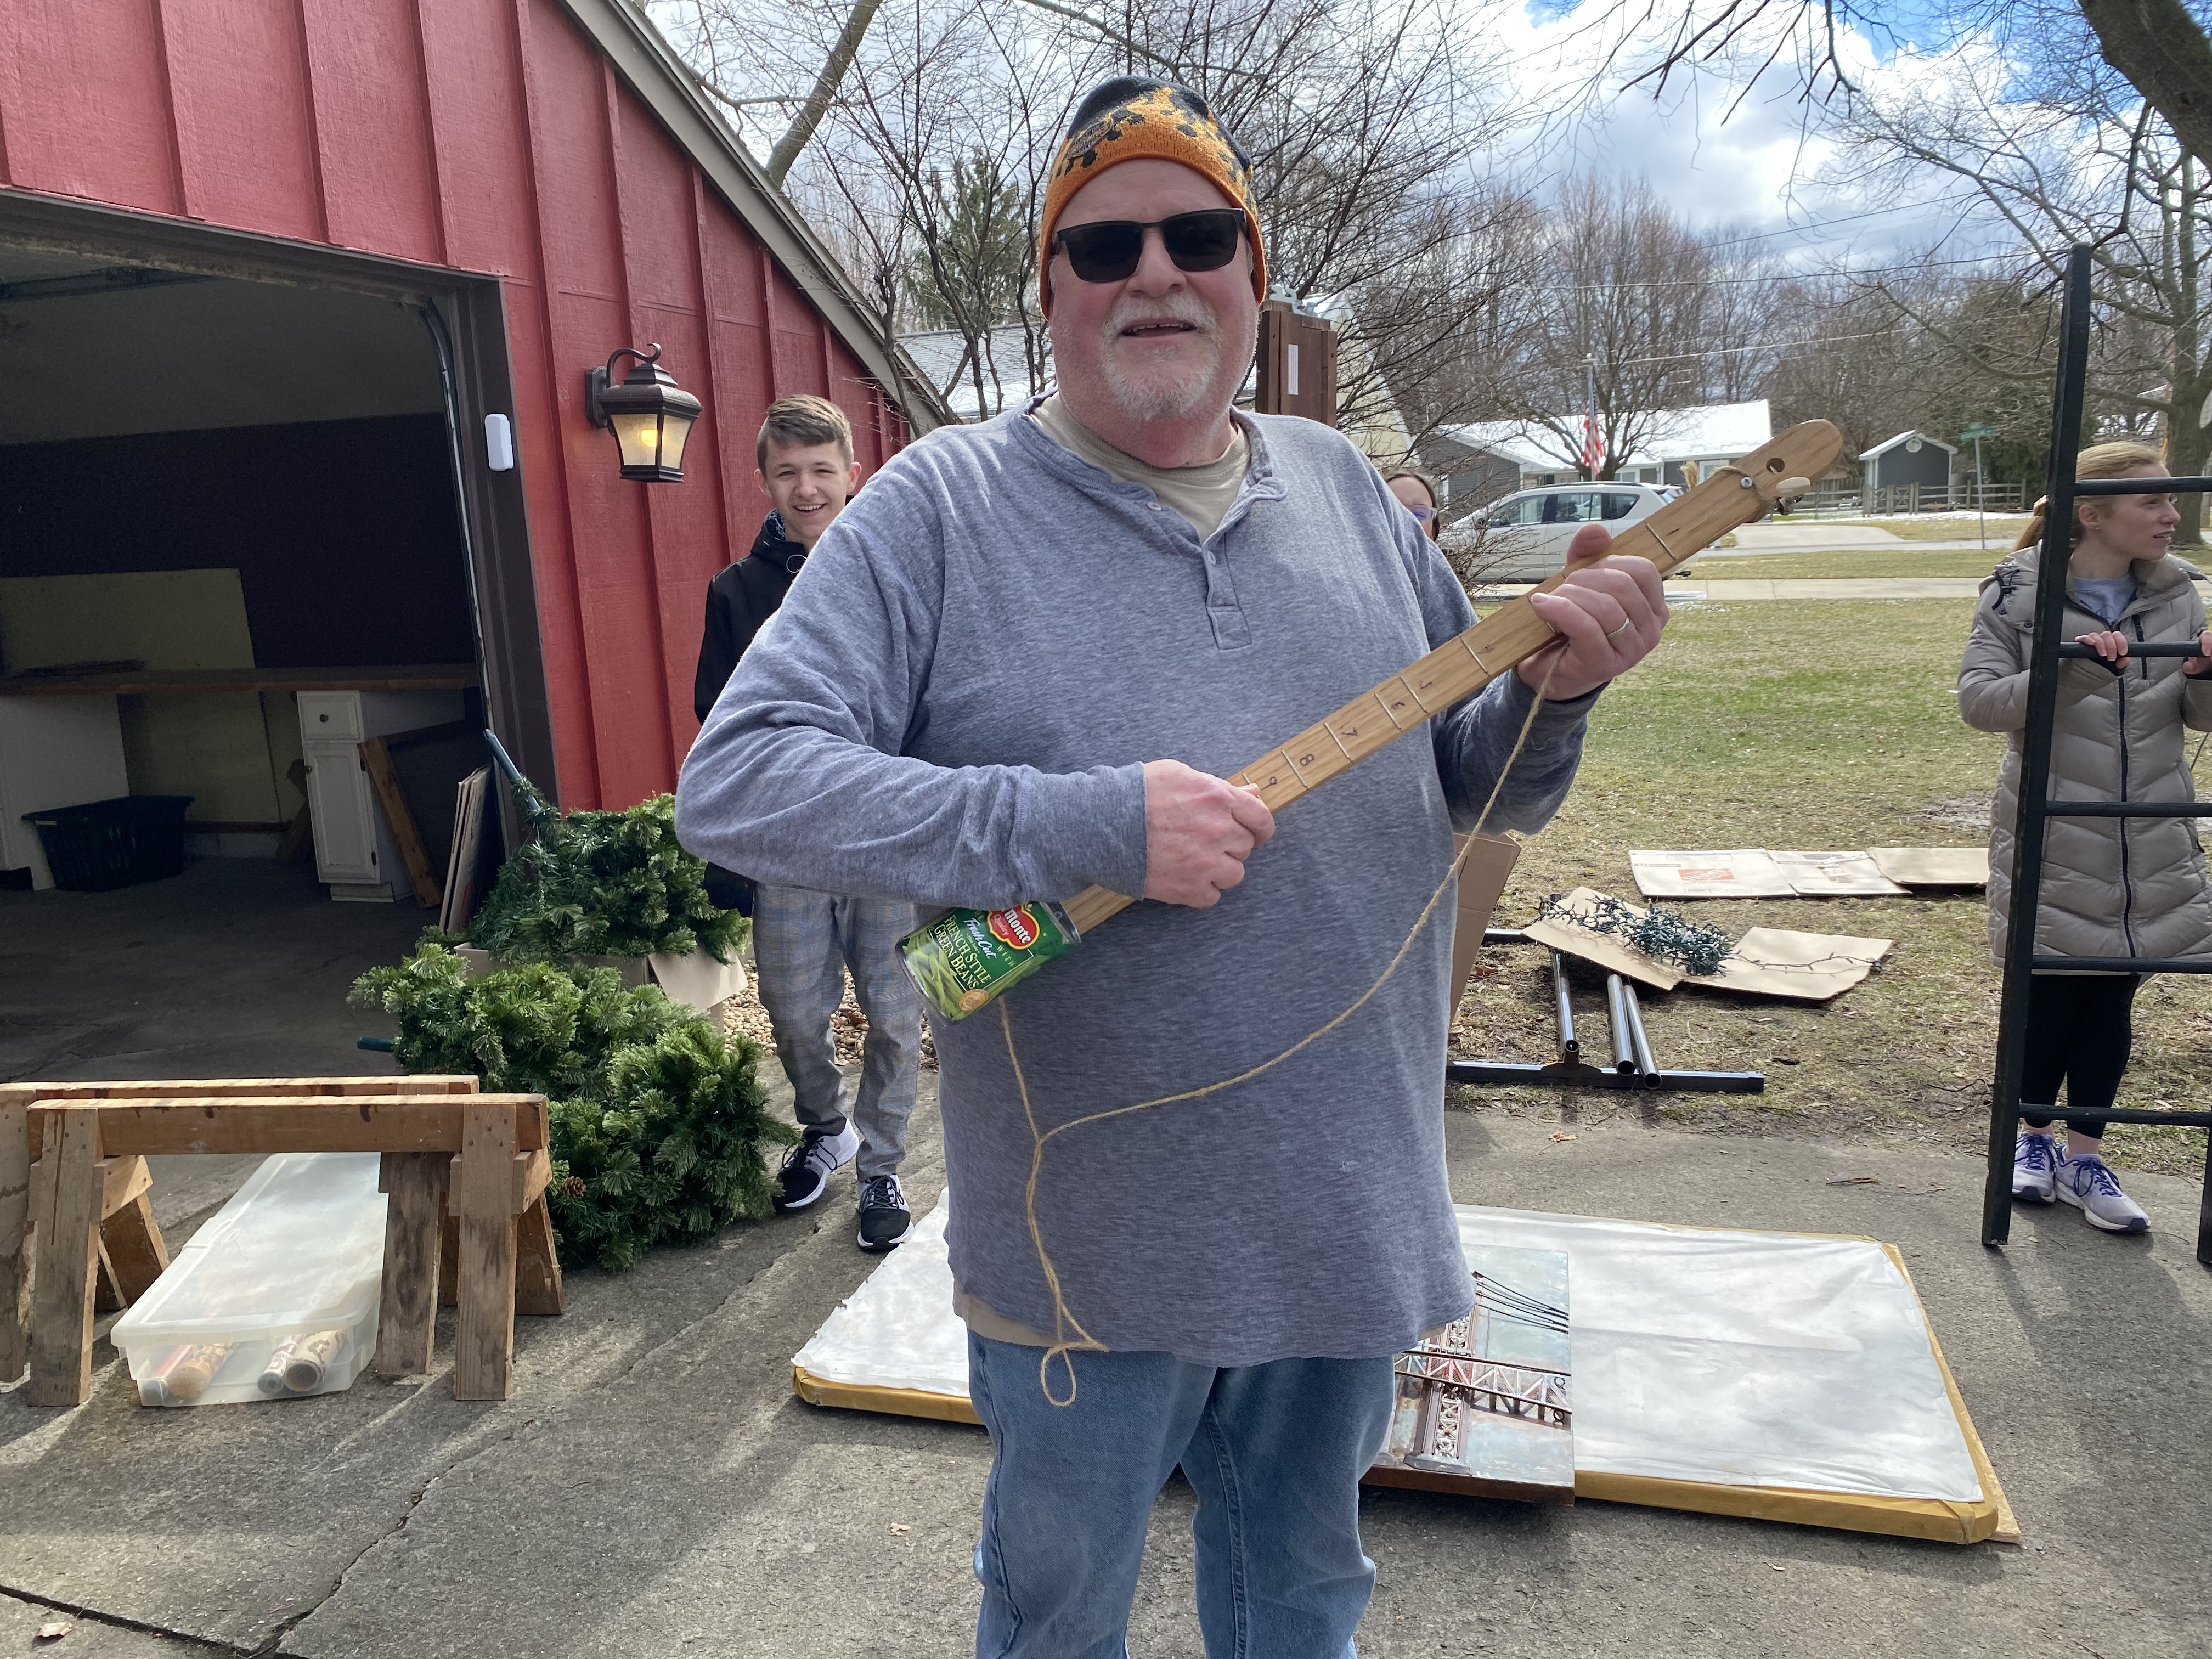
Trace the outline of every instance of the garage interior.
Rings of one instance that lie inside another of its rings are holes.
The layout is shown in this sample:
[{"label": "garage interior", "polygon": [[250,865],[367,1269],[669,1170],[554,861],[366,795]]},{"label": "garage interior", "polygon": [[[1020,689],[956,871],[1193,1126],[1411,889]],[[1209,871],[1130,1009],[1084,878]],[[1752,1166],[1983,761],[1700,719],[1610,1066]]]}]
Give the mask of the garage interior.
[{"label": "garage interior", "polygon": [[[386,1024],[342,1000],[356,973],[395,957],[433,921],[454,828],[454,785],[484,761],[478,644],[438,342],[421,307],[346,289],[216,276],[0,242],[0,1078],[313,1073],[368,1069],[352,1037]],[[125,795],[186,798],[184,872],[106,892],[52,888],[39,834],[22,814]],[[369,777],[362,741],[380,736],[386,775]],[[395,788],[406,806],[404,834],[385,805]]]}]

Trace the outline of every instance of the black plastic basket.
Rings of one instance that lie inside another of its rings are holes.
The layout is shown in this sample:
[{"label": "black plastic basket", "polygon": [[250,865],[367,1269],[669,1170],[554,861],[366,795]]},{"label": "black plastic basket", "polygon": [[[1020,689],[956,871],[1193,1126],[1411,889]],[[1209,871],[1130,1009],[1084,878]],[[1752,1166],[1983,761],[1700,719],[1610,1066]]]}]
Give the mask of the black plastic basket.
[{"label": "black plastic basket", "polygon": [[23,819],[36,827],[56,888],[70,890],[104,891],[180,874],[184,864],[185,813],[195,797],[132,795],[23,814]]}]

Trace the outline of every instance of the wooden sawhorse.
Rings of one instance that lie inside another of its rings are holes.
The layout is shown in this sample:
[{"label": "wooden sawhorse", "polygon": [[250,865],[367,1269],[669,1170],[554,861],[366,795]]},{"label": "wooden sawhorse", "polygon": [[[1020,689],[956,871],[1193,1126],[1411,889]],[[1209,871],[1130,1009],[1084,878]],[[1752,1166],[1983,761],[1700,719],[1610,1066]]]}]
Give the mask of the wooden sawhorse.
[{"label": "wooden sawhorse", "polygon": [[478,1095],[474,1077],[404,1077],[0,1085],[0,1381],[32,1372],[24,1395],[30,1405],[75,1406],[88,1396],[93,1310],[104,1279],[123,1304],[142,1293],[167,1260],[146,1197],[148,1154],[374,1151],[383,1154],[380,1188],[390,1194],[375,1370],[390,1376],[428,1370],[441,1276],[460,1312],[453,1384],[457,1399],[504,1399],[511,1394],[514,1314],[558,1315],[565,1304],[544,1190],[550,1171],[543,1097]]}]

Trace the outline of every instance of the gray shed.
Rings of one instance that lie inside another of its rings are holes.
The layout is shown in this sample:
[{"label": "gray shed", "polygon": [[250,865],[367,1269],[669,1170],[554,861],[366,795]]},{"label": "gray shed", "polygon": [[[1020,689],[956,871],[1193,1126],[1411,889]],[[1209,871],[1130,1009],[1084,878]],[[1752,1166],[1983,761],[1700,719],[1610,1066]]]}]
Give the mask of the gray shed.
[{"label": "gray shed", "polygon": [[1915,484],[1926,488],[1948,488],[1957,447],[1915,429],[1899,434],[1858,457],[1865,471],[1863,487],[1866,489],[1894,489]]}]

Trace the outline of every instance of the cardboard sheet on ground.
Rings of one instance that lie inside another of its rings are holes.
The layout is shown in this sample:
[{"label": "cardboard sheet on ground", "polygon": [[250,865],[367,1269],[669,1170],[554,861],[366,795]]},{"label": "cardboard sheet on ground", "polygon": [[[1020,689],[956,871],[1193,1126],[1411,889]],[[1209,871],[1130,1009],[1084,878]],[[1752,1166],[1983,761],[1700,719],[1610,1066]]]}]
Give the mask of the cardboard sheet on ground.
[{"label": "cardboard sheet on ground", "polygon": [[[1703,1230],[1460,1206],[1460,1234],[1472,1266],[1496,1249],[1559,1252],[1569,1262],[1575,1491],[1579,1497],[1964,1543],[2019,1534],[1899,1257],[1889,1247],[1862,1238]],[[966,1389],[966,1329],[953,1312],[945,1232],[950,1199],[943,1199],[908,1239],[828,1319],[793,1360],[795,1391],[818,1405],[975,1423]]]},{"label": "cardboard sheet on ground", "polygon": [[1906,887],[1932,886],[1986,887],[1989,881],[1989,859],[1986,847],[1972,848],[1877,848],[1869,849],[1868,855],[1885,877]]},{"label": "cardboard sheet on ground", "polygon": [[1899,896],[1908,890],[1881,869],[1869,854],[1859,851],[1813,852],[1742,848],[1705,851],[1631,851],[1632,877],[1646,897],[1736,898],[1784,896]]},{"label": "cardboard sheet on ground", "polygon": [[1887,878],[1864,851],[1796,852],[1777,850],[1770,855],[1799,896],[1901,896],[1908,890]]},{"label": "cardboard sheet on ground", "polygon": [[1631,850],[1631,871],[1638,890],[1648,897],[1751,897],[1793,896],[1795,890],[1768,851],[1758,848],[1721,850],[1656,851]]},{"label": "cardboard sheet on ground", "polygon": [[[1893,940],[1756,927],[1747,932],[1718,970],[1710,975],[1692,975],[1634,949],[1618,935],[1603,933],[1578,924],[1577,917],[1589,914],[1602,895],[1587,887],[1575,889],[1559,901],[1560,915],[1540,916],[1522,929],[1528,938],[1663,991],[1688,984],[1763,996],[1810,1001],[1827,1001],[1862,981],[1894,946]],[[1647,912],[1632,904],[1624,907],[1638,918]]]}]

